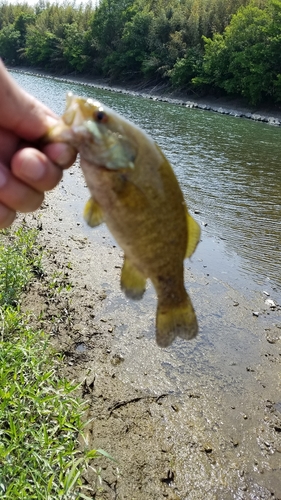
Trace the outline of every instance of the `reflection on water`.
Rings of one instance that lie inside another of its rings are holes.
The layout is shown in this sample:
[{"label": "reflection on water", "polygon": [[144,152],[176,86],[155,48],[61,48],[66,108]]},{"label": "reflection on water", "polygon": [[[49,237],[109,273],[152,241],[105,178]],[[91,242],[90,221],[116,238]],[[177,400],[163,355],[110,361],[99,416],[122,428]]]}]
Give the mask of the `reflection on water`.
[{"label": "reflection on water", "polygon": [[85,96],[94,96],[143,127],[158,142],[173,165],[182,187],[188,204],[191,209],[201,211],[197,218],[207,224],[205,231],[206,236],[218,236],[224,240],[226,251],[239,255],[239,268],[256,279],[269,277],[276,285],[281,285],[280,258],[281,238],[281,176],[280,172],[281,154],[281,129],[264,124],[207,112],[152,101],[104,91],[85,86],[70,84],[22,74],[12,73],[14,77],[25,88],[54,109],[59,114],[63,112],[66,92],[70,90]]}]

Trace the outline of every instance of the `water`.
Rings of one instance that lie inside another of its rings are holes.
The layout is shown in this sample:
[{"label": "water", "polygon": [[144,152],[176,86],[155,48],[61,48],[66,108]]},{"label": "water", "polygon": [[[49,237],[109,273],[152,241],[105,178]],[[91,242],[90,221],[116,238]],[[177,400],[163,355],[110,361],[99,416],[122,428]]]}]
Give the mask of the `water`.
[{"label": "water", "polygon": [[143,128],[156,140],[172,163],[191,211],[200,211],[196,217],[203,229],[203,242],[199,246],[194,258],[198,269],[202,260],[207,259],[207,264],[215,269],[218,274],[227,273],[229,278],[243,289],[250,279],[254,284],[250,287],[263,286],[280,289],[281,285],[281,175],[280,171],[281,155],[281,129],[264,124],[251,121],[144,99],[110,92],[84,85],[68,83],[12,72],[13,77],[28,91],[44,102],[60,115],[64,111],[66,91],[71,91],[80,95],[95,97],[133,121]]},{"label": "water", "polygon": [[[256,463],[262,464],[263,484],[271,490],[271,476],[266,480],[267,471],[280,478],[280,461],[278,452],[266,455],[259,444],[264,442],[266,419],[272,418],[267,411],[266,401],[274,402],[274,411],[280,415],[280,343],[267,343],[267,335],[280,338],[280,309],[272,313],[264,304],[265,290],[280,304],[281,279],[280,266],[281,221],[280,128],[236,118],[100,90],[92,87],[16,73],[11,73],[20,84],[59,114],[63,113],[66,92],[71,91],[81,95],[95,97],[144,128],[158,142],[173,165],[190,209],[202,227],[202,240],[190,262],[186,262],[185,281],[195,307],[199,325],[199,335],[191,342],[177,341],[168,349],[158,349],[154,339],[156,299],[151,284],[140,302],[129,301],[117,287],[119,277],[113,263],[121,264],[120,250],[113,247],[114,243],[105,226],[92,230],[85,225],[79,226],[79,237],[95,241],[94,253],[78,251],[85,268],[83,278],[92,289],[92,275],[88,270],[95,267],[95,288],[104,292],[105,298],[95,312],[95,322],[105,317],[114,328],[112,335],[107,338],[113,362],[100,362],[95,356],[92,368],[98,379],[104,377],[110,388],[111,372],[133,396],[137,389],[148,395],[173,394],[180,410],[171,416],[164,408],[161,417],[165,423],[168,438],[173,445],[177,480],[184,492],[188,483],[191,492],[188,498],[201,498],[200,493],[214,491],[214,498],[242,498],[236,485],[240,482],[238,468],[250,476],[247,498],[262,498],[251,491],[256,482]],[[66,215],[62,223],[74,231],[88,193],[84,185],[79,188],[80,172],[74,169],[71,176],[66,175],[59,191],[59,209],[65,215],[63,205],[67,204]],[[203,462],[202,445],[210,442],[215,452],[216,464],[198,467]],[[87,354],[87,341],[79,337],[75,346],[76,354]],[[223,482],[230,495],[220,494]],[[276,429],[276,423],[268,421],[269,429]],[[232,446],[233,438],[240,446]],[[256,317],[253,310],[261,313]],[[108,263],[105,274],[104,263]]]}]

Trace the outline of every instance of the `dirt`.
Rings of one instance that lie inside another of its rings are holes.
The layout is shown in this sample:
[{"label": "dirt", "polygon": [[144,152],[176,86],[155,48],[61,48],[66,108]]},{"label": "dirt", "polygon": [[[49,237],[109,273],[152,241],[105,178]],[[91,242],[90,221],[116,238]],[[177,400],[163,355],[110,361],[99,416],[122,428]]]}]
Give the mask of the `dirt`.
[{"label": "dirt", "polygon": [[48,195],[40,211],[18,219],[39,230],[39,242],[44,250],[43,264],[44,274],[39,274],[30,287],[23,302],[24,308],[33,311],[34,325],[48,332],[56,349],[64,355],[64,374],[70,379],[81,383],[80,395],[88,402],[87,427],[80,446],[105,449],[117,462],[102,458],[94,465],[101,470],[102,485],[98,481],[96,473],[90,469],[84,473],[85,493],[99,500],[180,500],[281,499],[281,307],[266,307],[263,295],[239,290],[203,267],[209,262],[202,262],[202,272],[188,262],[185,272],[186,283],[196,309],[200,326],[198,338],[189,342],[177,341],[173,348],[161,349],[156,346],[154,335],[156,299],[150,285],[142,301],[135,303],[126,299],[119,288],[122,253],[104,226],[91,230],[84,224],[81,213],[88,194],[79,167],[75,165],[56,189]]}]

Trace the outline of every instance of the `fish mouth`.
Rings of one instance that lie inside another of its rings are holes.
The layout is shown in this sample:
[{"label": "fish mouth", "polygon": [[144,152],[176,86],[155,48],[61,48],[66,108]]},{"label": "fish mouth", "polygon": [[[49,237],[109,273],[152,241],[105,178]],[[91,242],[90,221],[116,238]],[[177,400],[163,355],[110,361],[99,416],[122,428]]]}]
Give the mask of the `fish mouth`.
[{"label": "fish mouth", "polygon": [[60,120],[48,132],[46,136],[46,142],[66,142],[72,145],[79,144],[83,141],[89,141],[96,144],[102,141],[102,132],[97,124],[92,120],[84,114],[86,105],[86,107],[95,105],[96,106],[101,104],[88,99],[87,100],[74,95],[70,91],[66,97],[66,109]]},{"label": "fish mouth", "polygon": [[[75,148],[85,160],[96,165],[112,171],[134,169],[136,156],[137,152],[122,130],[116,130],[109,125],[110,119],[103,112],[103,108],[102,104],[92,99],[85,99],[68,92],[66,100],[66,109],[60,120],[50,129],[44,139],[44,143],[53,142],[64,142]],[[100,117],[97,112],[101,113]]]},{"label": "fish mouth", "polygon": [[44,139],[44,142],[65,142],[69,143],[73,138],[73,132],[70,127],[65,124],[64,121],[61,120],[49,130]]},{"label": "fish mouth", "polygon": [[70,125],[65,122],[64,115],[59,122],[50,129],[44,138],[44,143],[55,142],[64,142],[72,146],[78,150],[80,144],[84,142],[93,143],[97,144],[98,140],[87,126],[86,128],[84,123],[77,125],[74,124]]}]

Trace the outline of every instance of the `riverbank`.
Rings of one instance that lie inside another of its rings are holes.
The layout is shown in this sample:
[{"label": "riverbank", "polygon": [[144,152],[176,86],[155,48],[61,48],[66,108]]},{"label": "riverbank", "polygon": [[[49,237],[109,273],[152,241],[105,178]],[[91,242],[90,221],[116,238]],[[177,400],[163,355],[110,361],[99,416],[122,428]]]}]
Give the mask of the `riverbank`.
[{"label": "riverbank", "polygon": [[[159,349],[156,345],[154,333],[156,301],[154,291],[149,287],[142,301],[135,303],[126,299],[120,290],[119,282],[122,263],[122,253],[104,226],[91,231],[83,222],[81,212],[88,193],[78,165],[73,166],[57,189],[47,195],[46,201],[38,212],[24,217],[27,225],[40,229],[39,241],[45,252],[43,266],[45,275],[35,281],[26,296],[23,306],[33,311],[35,325],[51,335],[54,346],[64,357],[67,378],[81,384],[81,396],[88,402],[88,425],[82,441],[90,448],[102,448],[111,454],[118,463],[101,458],[102,485],[96,483],[96,475],[89,470],[84,475],[85,493],[97,500],[158,500],[162,498],[170,500],[210,500],[255,499],[276,500],[281,498],[281,409],[280,392],[281,336],[281,307],[269,307],[265,301],[268,297],[254,292],[251,298],[220,279],[208,269],[209,263],[204,259],[201,272],[195,272],[192,265],[185,269],[185,280],[196,309],[200,327],[198,338],[190,342],[177,341],[172,349]],[[54,295],[47,291],[45,280],[53,283]]]},{"label": "riverbank", "polygon": [[216,98],[212,96],[202,97],[186,95],[184,92],[174,91],[163,83],[155,86],[150,86],[144,83],[134,83],[130,84],[123,82],[113,85],[100,79],[84,76],[77,76],[69,75],[61,76],[53,75],[45,71],[28,68],[10,67],[9,69],[16,72],[29,74],[40,77],[48,78],[64,82],[93,86],[104,90],[143,97],[144,98],[164,102],[196,109],[208,111],[261,122],[274,126],[281,126],[281,106],[257,106],[259,107],[249,106],[245,100],[225,97]]},{"label": "riverbank", "polygon": [[[1,364],[0,380],[1,394],[0,420],[1,434],[0,460],[1,464],[1,497],[7,500],[15,500],[21,498],[47,498],[51,500],[72,495],[80,486],[80,474],[99,454],[93,450],[89,453],[79,453],[78,448],[77,436],[83,432],[83,416],[86,410],[84,402],[75,396],[76,386],[60,376],[60,368],[63,364],[62,359],[54,353],[48,338],[41,329],[31,328],[33,314],[23,314],[21,307],[22,297],[35,277],[43,273],[41,262],[42,253],[37,245],[37,229],[28,230],[24,223],[17,229],[0,230],[0,293],[1,335],[0,342]],[[55,292],[53,287],[49,292]]]},{"label": "riverbank", "polygon": [[[90,448],[102,448],[111,454],[118,462],[101,459],[102,490],[89,469],[84,475],[85,494],[98,500],[157,500],[164,498],[171,500],[248,500],[259,499],[272,500],[280,498],[281,409],[280,404],[281,321],[280,288],[274,280],[260,279],[258,284],[247,273],[247,279],[239,281],[240,272],[234,253],[228,251],[218,233],[210,230],[211,222],[201,202],[191,204],[191,209],[198,209],[195,217],[202,227],[202,240],[192,259],[185,265],[185,282],[195,307],[199,324],[199,336],[191,342],[177,341],[168,349],[158,349],[155,340],[156,297],[150,285],[141,301],[135,302],[126,299],[119,286],[122,261],[122,253],[104,225],[92,230],[82,220],[83,207],[89,194],[77,163],[65,175],[59,186],[47,196],[46,201],[37,213],[25,216],[27,223],[39,229],[40,244],[45,250],[43,276],[35,281],[26,296],[24,306],[33,311],[35,327],[49,332],[56,348],[64,357],[67,379],[80,383],[81,395],[88,404],[88,425],[81,442]],[[53,109],[62,110],[67,86],[33,77],[34,85],[25,87],[43,98],[53,95]],[[187,114],[214,119],[237,126],[249,124],[189,110]],[[131,100],[146,104],[145,117],[154,103],[118,96],[129,109]],[[250,123],[251,127],[279,136],[279,130]],[[173,110],[178,122],[180,107]],[[213,142],[206,132],[207,147]],[[201,177],[202,197],[206,188]],[[247,232],[245,228],[244,244],[247,249]],[[276,307],[271,307],[267,299],[273,300]],[[155,107],[166,108],[156,103]]]}]

